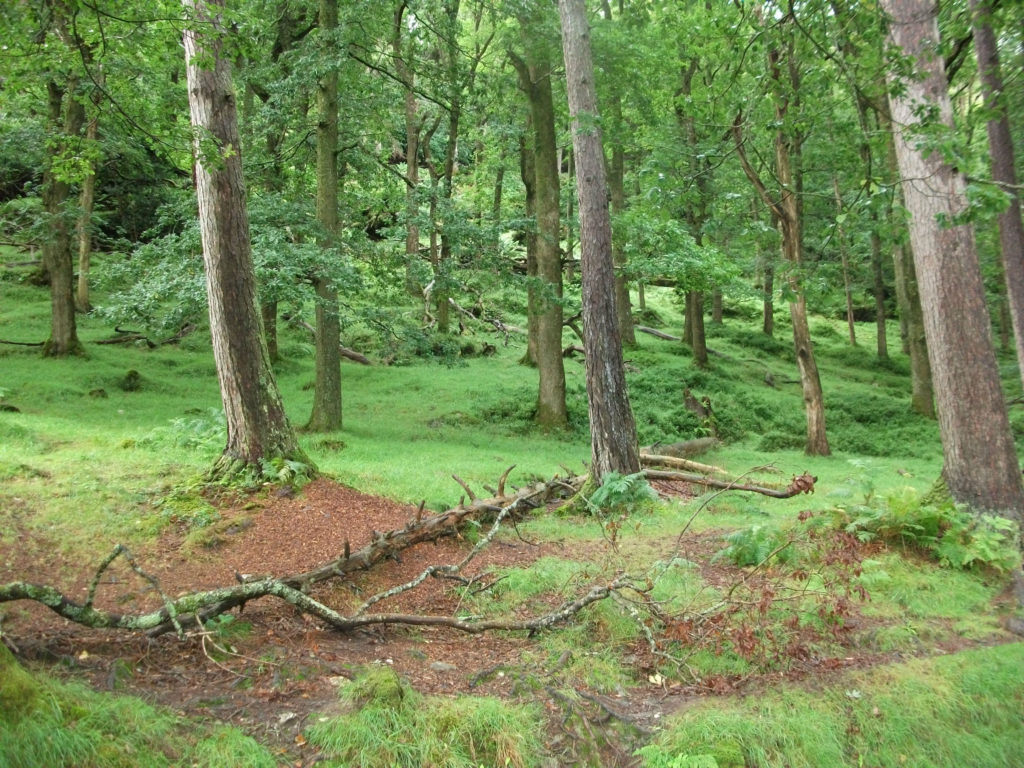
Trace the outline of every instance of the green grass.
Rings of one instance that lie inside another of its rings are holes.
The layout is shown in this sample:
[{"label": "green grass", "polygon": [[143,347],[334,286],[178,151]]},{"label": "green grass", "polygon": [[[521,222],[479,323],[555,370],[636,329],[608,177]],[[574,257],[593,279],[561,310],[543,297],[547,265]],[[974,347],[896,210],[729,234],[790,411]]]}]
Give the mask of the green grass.
[{"label": "green grass", "polygon": [[182,764],[199,768],[221,768],[228,765],[243,768],[274,768],[278,764],[266,749],[238,730],[224,726],[212,727],[183,719],[179,714],[149,705],[136,698],[97,693],[77,683],[62,683],[48,677],[31,674],[17,664],[4,645],[0,642],[0,768],[171,768]]},{"label": "green grass", "polygon": [[[756,313],[729,315],[723,325],[708,325],[711,367],[697,370],[685,346],[641,334],[639,348],[628,351],[630,392],[642,444],[699,438],[709,430],[681,402],[684,387],[711,398],[722,446],[700,458],[756,483],[783,485],[803,471],[818,477],[815,494],[781,501],[747,493],[709,493],[694,501],[637,505],[630,514],[566,518],[539,513],[519,525],[525,539],[565,544],[563,554],[501,573],[501,581],[460,606],[465,612],[490,616],[542,612],[621,571],[652,576],[651,596],[665,613],[680,616],[706,610],[724,595],[704,582],[698,566],[670,554],[680,531],[715,537],[754,526],[786,531],[803,511],[853,510],[921,494],[933,484],[942,462],[937,425],[910,412],[908,366],[899,349],[897,323],[888,325],[892,360],[880,363],[873,354],[874,326],[859,328],[860,347],[850,348],[841,322],[813,319],[833,457],[804,456],[804,415],[794,358],[783,310],[775,339],[760,334]],[[225,441],[221,405],[208,334],[200,330],[173,346],[97,345],[113,331],[94,317],[79,317],[86,357],[45,361],[34,348],[0,345],[0,402],[20,411],[0,411],[0,510],[0,537],[23,528],[66,550],[67,560],[149,540],[172,522],[193,528],[192,542],[216,533],[217,511],[201,496],[197,480],[216,458]],[[581,473],[589,455],[582,365],[566,363],[571,426],[549,435],[531,428],[537,373],[520,365],[521,339],[491,357],[466,359],[449,366],[415,358],[396,366],[343,364],[344,428],[328,435],[301,433],[301,444],[323,472],[360,490],[438,509],[456,505],[465,492],[450,476],[455,472],[482,494],[513,463],[510,487],[568,472]],[[721,766],[883,765],[953,765],[954,755],[981,755],[993,765],[1021,724],[1009,722],[996,693],[1020,708],[1021,688],[1008,685],[1005,658],[1019,660],[1019,645],[861,673],[821,695],[790,688],[752,701],[714,700],[683,716],[645,757],[652,768],[715,763]],[[168,713],[33,676],[27,679],[7,670],[0,700],[16,679],[28,705],[15,726],[30,737],[14,758],[0,750],[0,765],[264,765],[269,757],[246,737],[232,729],[195,730]],[[401,703],[374,703],[357,684],[343,692],[347,712],[310,730],[309,739],[329,752],[331,765],[540,765],[539,712],[490,699],[427,699],[400,685]],[[949,643],[1003,640],[997,599],[1005,580],[982,570],[956,571],[891,548],[866,561],[860,582],[873,596],[863,609],[867,627],[855,634],[862,652],[929,653]],[[575,622],[541,634],[522,659],[532,675],[556,669],[560,682],[614,695],[647,683],[625,659],[647,643],[634,614],[609,600],[586,609]],[[41,342],[49,331],[47,292],[0,272],[0,338]],[[306,332],[282,326],[278,381],[292,423],[303,425],[312,405],[313,359]],[[695,677],[745,677],[766,669],[763,660],[743,657],[725,641],[717,647],[668,647]],[[683,323],[671,292],[648,289],[648,301],[675,334]],[[910,733],[929,734],[942,730],[933,747],[912,749]],[[892,728],[892,748],[876,752],[868,739]],[[787,614],[767,611],[759,629],[778,630]],[[995,734],[983,749],[959,726],[966,722],[979,734]],[[1016,366],[1002,361],[1008,392],[1017,391]],[[1012,415],[1016,438],[1024,443],[1024,411]],[[9,712],[0,717],[0,745],[14,726]],[[139,372],[139,389],[122,386],[132,370]],[[975,687],[959,691],[949,682],[958,675]],[[351,328],[352,337],[373,343],[365,328]],[[775,376],[776,388],[763,383],[766,370]]]},{"label": "green grass", "polygon": [[1011,768],[1024,765],[1024,722],[1020,715],[1024,701],[1024,677],[1019,673],[1024,660],[1024,644],[1019,643],[958,653],[954,656],[927,658],[844,675],[841,680],[819,691],[786,686],[743,699],[715,700],[689,707],[668,722],[654,744],[642,749],[645,768],[674,768],[694,764],[698,756],[712,757],[719,768],[826,768],[911,765],[923,768]]},{"label": "green grass", "polygon": [[367,768],[418,768],[429,765],[439,768],[476,768],[483,765],[522,768],[540,765],[542,756],[539,713],[535,706],[511,704],[487,697],[462,697],[455,699],[422,696],[414,691],[389,668],[372,668],[339,691],[347,712],[335,717],[325,718],[307,732],[309,742],[322,750],[328,759],[325,765]]}]

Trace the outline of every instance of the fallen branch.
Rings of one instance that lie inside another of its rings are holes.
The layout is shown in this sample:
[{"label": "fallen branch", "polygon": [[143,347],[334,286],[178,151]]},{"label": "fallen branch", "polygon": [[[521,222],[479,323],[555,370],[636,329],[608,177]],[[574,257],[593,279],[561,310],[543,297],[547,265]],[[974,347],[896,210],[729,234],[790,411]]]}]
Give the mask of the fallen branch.
[{"label": "fallen branch", "polygon": [[649,334],[661,339],[673,341],[682,341],[681,337],[672,335],[662,331],[646,326],[637,325],[633,327],[638,331]]},{"label": "fallen branch", "polygon": [[707,474],[727,474],[726,470],[716,466],[704,464],[687,459],[668,455],[641,453],[639,457],[642,466],[651,468],[664,467]]},{"label": "fallen branch", "polygon": [[683,472],[652,469],[643,469],[644,476],[649,480],[662,480],[687,482],[707,487],[720,489],[753,492],[775,498],[785,499],[804,493],[812,493],[817,478],[806,473],[795,477],[785,489],[772,488],[744,483],[734,480],[721,480],[698,474]]}]

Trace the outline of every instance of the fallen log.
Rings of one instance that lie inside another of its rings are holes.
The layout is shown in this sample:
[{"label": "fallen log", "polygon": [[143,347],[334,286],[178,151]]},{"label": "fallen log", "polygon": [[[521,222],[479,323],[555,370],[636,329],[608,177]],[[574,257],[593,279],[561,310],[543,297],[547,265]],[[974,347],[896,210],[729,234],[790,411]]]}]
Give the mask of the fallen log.
[{"label": "fallen log", "polygon": [[802,493],[812,493],[817,478],[806,473],[794,477],[789,485],[785,489],[773,488],[744,483],[738,480],[724,480],[693,473],[652,469],[643,469],[643,475],[649,480],[657,480],[680,481],[717,489],[753,492],[779,499],[791,498]]},{"label": "fallen log", "polygon": [[673,341],[682,341],[681,337],[672,335],[667,333],[650,327],[639,325],[635,325],[634,327],[636,331],[638,331],[649,334],[661,339]]},{"label": "fallen log", "polygon": [[727,474],[726,470],[717,466],[709,465],[683,458],[667,455],[641,453],[639,457],[641,466],[653,468],[665,467],[682,470],[687,470],[704,474]]},{"label": "fallen log", "polygon": [[[455,534],[462,523],[472,519],[480,520],[492,515],[500,519],[524,510],[538,507],[550,499],[577,490],[569,483],[557,477],[549,482],[534,484],[513,494],[472,501],[435,516],[422,517],[422,507],[404,528],[375,535],[370,544],[352,553],[346,540],[343,552],[337,559],[304,573],[276,578],[272,577],[250,580],[238,576],[239,584],[181,596],[172,600],[164,596],[155,580],[139,569],[128,550],[120,545],[102,562],[93,578],[87,599],[83,604],[72,600],[55,587],[18,581],[0,586],[0,603],[24,599],[39,602],[65,618],[92,628],[119,628],[144,632],[154,637],[173,630],[179,634],[231,609],[268,595],[277,597],[339,629],[350,629],[373,623],[412,623],[405,618],[388,614],[346,617],[305,594],[313,584],[371,567],[384,560],[397,557],[400,551],[415,544]],[[164,607],[144,614],[124,614],[95,608],[93,604],[96,588],[104,571],[119,555],[125,557],[136,572],[151,582],[163,599]],[[493,622],[465,622],[445,617],[418,617],[416,623],[448,625],[466,632],[481,632],[490,629],[538,629],[558,621],[557,612],[530,622],[506,622],[499,626]],[[504,489],[507,471],[499,481],[499,488]],[[435,569],[438,573],[446,573],[451,569],[443,566]]]},{"label": "fallen log", "polygon": [[663,455],[683,459],[689,459],[714,448],[721,444],[719,439],[714,437],[704,437],[668,444],[657,443],[641,448],[641,453]]}]

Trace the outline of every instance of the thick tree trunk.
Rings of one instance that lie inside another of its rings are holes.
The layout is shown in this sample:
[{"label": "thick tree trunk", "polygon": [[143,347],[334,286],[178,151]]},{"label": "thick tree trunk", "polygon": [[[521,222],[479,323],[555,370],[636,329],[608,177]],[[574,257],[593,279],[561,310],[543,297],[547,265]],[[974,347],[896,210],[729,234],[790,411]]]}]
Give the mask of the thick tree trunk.
[{"label": "thick tree trunk", "polygon": [[925,152],[920,146],[920,115],[935,113],[934,119],[953,129],[953,118],[942,60],[935,54],[939,36],[936,7],[933,0],[883,0],[883,7],[890,16],[889,43],[910,57],[924,78],[890,75],[889,101],[896,132],[896,148],[906,204],[910,214],[910,235],[924,314],[930,360],[938,402],[939,422],[945,458],[943,476],[954,499],[978,509],[1008,513],[1019,521],[1024,508],[1021,474],[1011,434],[990,333],[990,323],[972,226],[950,224],[966,209],[965,180],[961,172],[944,161],[940,152]]},{"label": "thick tree trunk", "polygon": [[704,322],[704,296],[702,291],[689,291],[687,295],[687,324],[694,363],[700,368],[706,368],[709,364]]},{"label": "thick tree trunk", "polygon": [[[560,202],[558,158],[551,79],[551,66],[527,40],[526,60],[509,54],[518,72],[520,87],[526,95],[530,107],[533,145],[534,206],[536,222],[534,249],[537,285],[530,298],[530,321],[536,328],[533,352],[539,375],[536,422],[545,429],[566,427],[568,422],[565,395],[564,359],[562,355],[563,310],[560,302],[562,295],[562,273],[560,247]],[[528,37],[529,21],[521,21],[524,39]]]},{"label": "thick tree trunk", "polygon": [[43,176],[42,198],[49,230],[42,246],[42,260],[50,282],[51,306],[51,333],[43,348],[43,355],[56,357],[81,354],[83,350],[78,338],[75,314],[72,235],[67,206],[70,193],[70,184],[55,167],[66,146],[67,140],[80,134],[85,119],[84,110],[74,96],[78,81],[73,76],[65,89],[52,80],[47,83],[49,106],[49,119],[53,138],[48,144],[47,166]]},{"label": "thick tree trunk", "polygon": [[191,20],[184,33],[191,121],[195,131],[195,178],[205,267],[213,348],[227,424],[227,444],[210,477],[227,476],[247,468],[262,474],[261,461],[285,457],[308,463],[287,420],[261,333],[243,181],[235,100],[229,63],[221,54],[223,30],[219,13],[222,0],[182,0]]},{"label": "thick tree trunk", "polygon": [[[322,269],[313,277],[316,296],[315,319],[315,381],[313,406],[307,429],[319,432],[335,431],[342,428],[342,392],[340,362],[340,332],[338,294],[331,278]],[[338,232],[338,70],[331,63],[318,85],[317,163],[317,184],[316,213],[318,221],[325,234],[323,245],[325,259],[336,258],[335,239]],[[320,0],[319,23],[326,37],[331,38],[338,25],[338,0]],[[338,53],[332,47],[321,52],[327,59],[336,60]]]},{"label": "thick tree trunk", "polygon": [[986,107],[994,115],[987,121],[987,128],[993,180],[1009,195],[1009,206],[997,217],[1008,303],[1015,337],[1019,374],[1024,384],[1024,226],[1021,215],[1020,191],[1015,170],[1014,148],[1003,95],[1004,86],[1000,70],[997,42],[991,23],[991,16],[994,4],[991,0],[969,0],[974,22],[973,34]]},{"label": "thick tree trunk", "polygon": [[[935,394],[925,332],[922,308],[913,257],[898,238],[892,245],[897,303],[900,312],[901,336],[911,364],[911,407],[913,411],[929,418],[936,418]],[[881,127],[890,136],[887,145],[887,181],[895,187],[900,175],[896,155],[894,131],[887,101],[884,101],[878,113]],[[893,202],[887,204],[886,216],[894,231],[904,229],[904,222],[896,223]]]},{"label": "thick tree trunk", "polygon": [[559,0],[563,47],[576,167],[580,222],[582,298],[586,355],[586,373],[592,449],[591,478],[599,484],[610,471],[628,475],[639,471],[636,427],[628,398],[615,303],[614,267],[611,250],[611,229],[588,23],[583,0]]}]

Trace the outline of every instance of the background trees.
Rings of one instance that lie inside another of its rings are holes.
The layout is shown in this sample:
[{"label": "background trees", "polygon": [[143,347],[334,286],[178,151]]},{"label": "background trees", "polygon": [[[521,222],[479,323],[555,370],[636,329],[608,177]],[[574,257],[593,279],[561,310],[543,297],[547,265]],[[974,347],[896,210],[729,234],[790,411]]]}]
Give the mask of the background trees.
[{"label": "background trees", "polygon": [[[875,321],[875,358],[901,367],[909,354],[908,407],[928,414],[933,402],[915,273],[905,254],[905,226],[883,75],[888,70],[879,6],[841,0],[761,4],[594,2],[585,14],[592,33],[594,105],[582,120],[585,137],[603,136],[592,158],[572,148],[566,77],[557,49],[558,20],[544,3],[497,4],[432,0],[344,5],[335,26],[329,1],[321,9],[259,0],[237,0],[220,11],[230,28],[231,83],[222,85],[238,99],[253,261],[268,355],[275,358],[277,322],[317,333],[287,354],[315,354],[321,365],[311,428],[340,430],[339,343],[385,363],[425,357],[452,363],[493,343],[483,332],[504,329],[511,344],[523,319],[533,332],[539,395],[528,416],[546,428],[585,429],[582,400],[561,356],[598,338],[609,346],[586,352],[588,366],[612,363],[634,320],[657,324],[638,307],[641,285],[671,286],[686,309],[686,326],[662,331],[685,339],[696,366],[714,366],[714,327],[704,333],[704,314],[765,311],[765,331],[772,334],[775,307],[788,307],[794,334],[793,376],[799,375],[806,405],[802,443],[811,454],[833,449],[824,429],[831,394],[815,384],[814,315]],[[53,299],[50,352],[74,351],[72,236],[96,181],[91,228],[99,250],[97,313],[122,327],[169,335],[202,320],[207,291],[200,270],[200,230],[191,196],[191,149],[184,113],[187,80],[175,45],[183,15],[177,2],[104,0],[90,5],[54,1],[5,5],[11,55],[3,57],[0,187],[4,238],[42,252]],[[939,18],[954,89],[946,121],[930,108],[915,116],[923,135],[969,176],[967,217],[992,223],[1014,182],[1000,166],[990,169],[982,125],[995,115],[982,105],[993,66],[973,60],[965,0]],[[573,258],[578,224],[573,184],[581,168],[586,181],[607,181],[616,296],[593,297],[586,268],[581,276]],[[985,306],[1009,342],[1011,315],[993,227],[983,225],[976,240]],[[1020,10],[1000,7],[989,17],[981,5],[1007,73],[1020,71]],[[1006,85],[1000,118],[1019,149],[1023,104]],[[617,309],[617,338],[587,314],[596,307]],[[887,347],[885,330],[899,321],[906,350]],[[701,377],[666,387],[666,408]],[[909,79],[897,63],[896,93]]]}]

